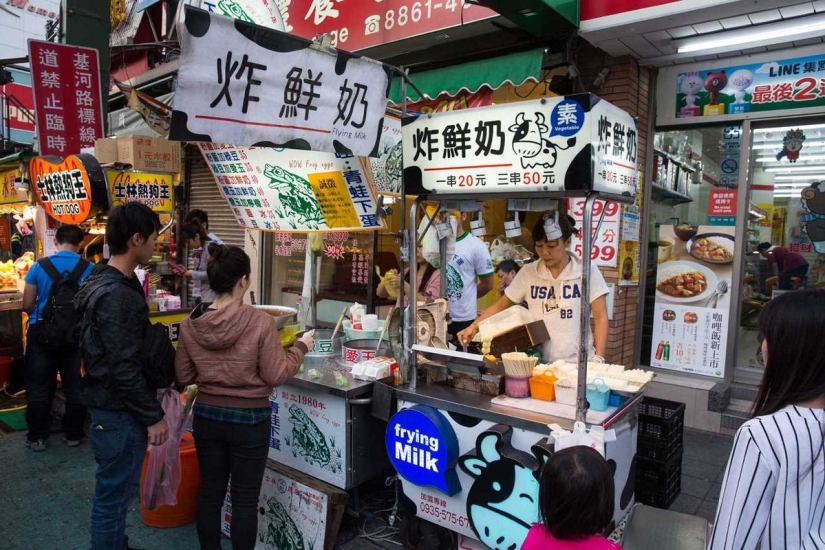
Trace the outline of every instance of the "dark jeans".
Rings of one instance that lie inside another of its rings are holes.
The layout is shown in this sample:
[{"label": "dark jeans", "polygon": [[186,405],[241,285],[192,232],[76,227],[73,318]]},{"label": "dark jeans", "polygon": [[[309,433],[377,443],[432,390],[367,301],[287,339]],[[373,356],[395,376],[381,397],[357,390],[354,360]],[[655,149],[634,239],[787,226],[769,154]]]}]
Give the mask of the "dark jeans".
[{"label": "dark jeans", "polygon": [[809,268],[809,265],[805,265],[797,268],[796,269],[781,273],[779,277],[779,289],[784,290],[792,290],[794,282],[793,283],[792,278],[796,277],[800,279],[798,286],[799,289],[804,289],[807,283],[807,276]]},{"label": "dark jeans", "polygon": [[39,333],[39,328],[37,324],[30,326],[27,336],[27,346],[25,360],[25,384],[27,404],[26,419],[29,431],[27,437],[29,441],[45,440],[49,437],[51,420],[50,411],[56,375],[59,371],[66,400],[66,412],[63,418],[63,425],[65,436],[68,440],[81,440],[84,436],[84,424],[86,413],[86,407],[80,403],[80,355],[78,350],[61,350],[57,351],[48,349],[42,344]]},{"label": "dark jeans", "polygon": [[127,546],[125,532],[127,513],[132,502],[138,496],[141,471],[148,443],[147,427],[136,421],[129,412],[91,408],[91,426],[89,438],[97,465],[95,490],[92,504],[91,523],[91,550],[125,550]]},{"label": "dark jeans", "polygon": [[195,416],[193,430],[201,477],[201,489],[197,513],[197,529],[201,550],[221,550],[221,511],[231,474],[231,488],[232,516],[230,532],[233,550],[253,550],[257,540],[258,504],[269,448],[270,422],[266,421],[253,425],[236,424],[211,420]]}]

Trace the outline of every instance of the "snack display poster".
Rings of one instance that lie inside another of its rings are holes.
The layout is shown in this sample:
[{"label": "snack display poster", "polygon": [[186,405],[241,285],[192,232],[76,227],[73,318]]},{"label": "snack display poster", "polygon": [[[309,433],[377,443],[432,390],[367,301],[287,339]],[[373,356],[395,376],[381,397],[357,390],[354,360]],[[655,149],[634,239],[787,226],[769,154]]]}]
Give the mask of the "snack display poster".
[{"label": "snack display poster", "polygon": [[662,226],[658,243],[658,261],[651,355],[651,366],[687,373],[723,378],[727,346],[731,297],[732,267],[736,249],[734,228],[722,226],[695,226],[677,231],[672,226]]}]

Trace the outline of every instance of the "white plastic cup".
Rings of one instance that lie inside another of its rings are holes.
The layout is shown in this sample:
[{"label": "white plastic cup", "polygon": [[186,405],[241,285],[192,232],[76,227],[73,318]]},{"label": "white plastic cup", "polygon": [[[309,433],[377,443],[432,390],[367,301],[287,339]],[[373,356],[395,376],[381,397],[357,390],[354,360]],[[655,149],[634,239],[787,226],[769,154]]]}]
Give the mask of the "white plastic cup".
[{"label": "white plastic cup", "polygon": [[378,316],[375,314],[366,314],[362,316],[362,326],[363,330],[368,331],[373,331],[378,329]]}]

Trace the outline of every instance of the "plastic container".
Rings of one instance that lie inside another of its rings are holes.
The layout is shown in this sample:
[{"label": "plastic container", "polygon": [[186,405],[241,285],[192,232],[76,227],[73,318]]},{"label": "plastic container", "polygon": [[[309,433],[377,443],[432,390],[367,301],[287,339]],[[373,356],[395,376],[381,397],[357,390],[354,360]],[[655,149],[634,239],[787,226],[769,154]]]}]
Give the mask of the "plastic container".
[{"label": "plastic container", "polygon": [[661,508],[668,508],[680,493],[681,489],[682,465],[683,454],[681,450],[666,461],[660,461],[642,458],[637,458],[636,469],[636,500],[644,504]]},{"label": "plastic container", "polygon": [[559,379],[554,383],[555,393],[555,399],[558,403],[567,405],[576,406],[576,401],[577,385],[575,381],[568,379]]},{"label": "plastic container", "polygon": [[586,397],[589,404],[589,408],[595,411],[603,411],[607,409],[611,391],[601,378],[597,378],[586,384]]},{"label": "plastic container", "polygon": [[529,383],[530,377],[518,377],[505,375],[505,394],[510,397],[517,398],[525,398],[530,396],[530,385]]},{"label": "plastic container", "polygon": [[13,362],[13,358],[6,356],[0,356],[0,388],[4,387],[7,382],[10,375],[11,369]]},{"label": "plastic container", "polygon": [[[195,520],[198,499],[200,492],[200,471],[193,436],[189,431],[183,435],[180,445],[181,465],[181,481],[177,493],[178,504],[171,506],[160,506],[152,511],[141,505],[141,520],[148,526],[158,528],[171,528],[183,526]],[[146,472],[149,453],[148,448],[141,476],[141,484]]]},{"label": "plastic container", "polygon": [[655,398],[645,397],[642,401],[639,408],[638,445],[637,455],[641,457],[658,460],[666,460],[678,453],[682,447],[683,441],[685,404]]},{"label": "plastic container", "polygon": [[557,379],[552,375],[545,375],[541,376],[532,376],[529,381],[531,398],[547,401],[553,401],[556,399],[555,392],[555,383]]},{"label": "plastic container", "polygon": [[[349,320],[345,320],[341,323],[347,340],[378,339],[381,335],[385,321],[380,319],[378,322],[377,330],[360,330],[352,328],[352,324]],[[385,333],[385,339],[388,337]]]}]

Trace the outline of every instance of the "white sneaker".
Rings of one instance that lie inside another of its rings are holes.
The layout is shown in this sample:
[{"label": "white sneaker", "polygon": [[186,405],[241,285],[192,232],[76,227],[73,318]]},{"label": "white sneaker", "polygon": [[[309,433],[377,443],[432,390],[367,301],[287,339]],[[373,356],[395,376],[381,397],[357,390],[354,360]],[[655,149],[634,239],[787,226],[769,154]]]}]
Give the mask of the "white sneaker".
[{"label": "white sneaker", "polygon": [[46,450],[46,441],[41,439],[42,440],[30,441],[27,440],[26,445],[28,448],[35,452],[41,452]]}]

